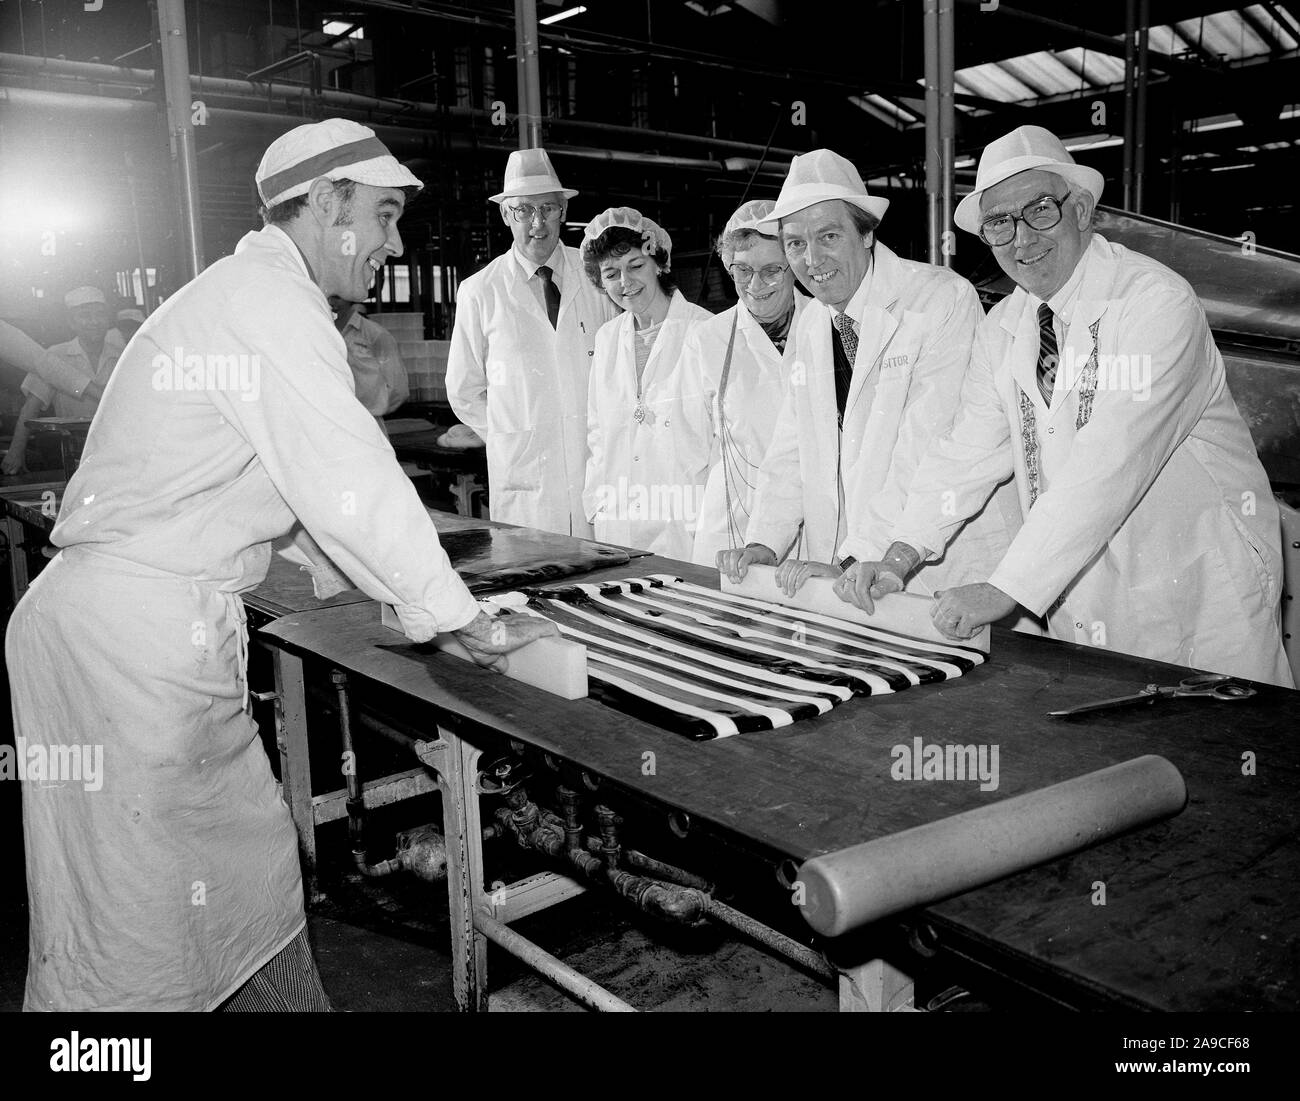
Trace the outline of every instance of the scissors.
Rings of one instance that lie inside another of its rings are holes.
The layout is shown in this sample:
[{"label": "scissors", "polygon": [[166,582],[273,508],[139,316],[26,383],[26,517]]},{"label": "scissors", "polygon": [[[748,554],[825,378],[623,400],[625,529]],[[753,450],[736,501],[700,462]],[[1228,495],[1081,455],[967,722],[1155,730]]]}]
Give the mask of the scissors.
[{"label": "scissors", "polygon": [[1227,675],[1208,673],[1194,675],[1183,679],[1178,685],[1165,687],[1151,683],[1135,694],[1097,701],[1066,710],[1049,712],[1049,717],[1071,717],[1087,713],[1150,703],[1163,698],[1191,697],[1208,698],[1227,702],[1244,700],[1256,695],[1256,690],[1246,685],[1237,683]]}]

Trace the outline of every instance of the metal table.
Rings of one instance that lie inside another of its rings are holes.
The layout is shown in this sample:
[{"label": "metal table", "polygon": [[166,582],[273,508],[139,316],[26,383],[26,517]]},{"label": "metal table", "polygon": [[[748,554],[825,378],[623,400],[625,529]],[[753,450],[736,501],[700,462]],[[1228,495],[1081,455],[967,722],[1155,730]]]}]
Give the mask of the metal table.
[{"label": "metal table", "polygon": [[[1120,694],[1150,682],[1174,684],[1187,670],[1103,651],[996,630],[991,663],[951,682],[844,704],[824,716],[780,731],[695,743],[587,700],[569,702],[448,657],[426,652],[380,624],[377,604],[354,604],[285,615],[260,632],[276,653],[277,720],[288,800],[307,846],[314,832],[302,663],[317,660],[365,685],[397,693],[426,719],[419,757],[438,774],[449,855],[455,995],[462,1009],[485,1009],[486,934],[504,943],[507,923],[581,889],[563,876],[540,876],[490,892],[485,889],[476,775],[480,754],[515,744],[544,752],[599,781],[601,792],[676,812],[680,821],[770,858],[795,862],[1035,789],[1145,754],[1161,754],[1180,768],[1189,789],[1189,806],[1175,818],[910,914],[905,924],[936,952],[1064,1005],[1179,1010],[1294,1010],[1300,1007],[1300,848],[1297,826],[1300,815],[1300,693],[1259,685],[1259,695],[1241,705],[1184,699],[1064,724],[1045,717],[1047,710]],[[981,791],[978,783],[893,780],[893,750],[920,737],[925,743],[999,746],[997,790]],[[887,938],[881,930],[860,961],[841,966],[841,1005],[883,1009],[908,1002],[908,974],[874,953]],[[713,570],[651,558],[583,579],[669,573],[716,586]]]}]

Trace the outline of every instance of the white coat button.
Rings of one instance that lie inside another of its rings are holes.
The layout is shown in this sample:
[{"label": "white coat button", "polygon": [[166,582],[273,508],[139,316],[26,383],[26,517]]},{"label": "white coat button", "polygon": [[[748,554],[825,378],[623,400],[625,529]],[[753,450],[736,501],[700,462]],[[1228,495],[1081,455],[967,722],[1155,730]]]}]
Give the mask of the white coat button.
[{"label": "white coat button", "polygon": [[1075,622],[1077,623],[1075,625],[1077,629],[1083,629],[1085,625],[1081,622]]},{"label": "white coat button", "polygon": [[634,456],[633,459],[634,463],[639,461],[639,456]]},{"label": "white coat button", "polygon": [[1048,430],[1048,434],[1053,434],[1054,432],[1054,427],[1049,427]]}]

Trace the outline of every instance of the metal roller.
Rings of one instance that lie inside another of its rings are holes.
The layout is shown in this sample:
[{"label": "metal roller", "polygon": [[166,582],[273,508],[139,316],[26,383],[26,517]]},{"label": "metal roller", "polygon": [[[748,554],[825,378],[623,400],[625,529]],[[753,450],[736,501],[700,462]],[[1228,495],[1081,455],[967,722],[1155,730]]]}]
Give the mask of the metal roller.
[{"label": "metal roller", "polygon": [[1185,782],[1176,767],[1163,757],[1148,755],[1006,800],[806,861],[799,870],[798,883],[803,886],[802,914],[815,931],[834,937],[890,915],[949,897],[1081,849],[1138,826],[1179,813],[1187,801]]}]

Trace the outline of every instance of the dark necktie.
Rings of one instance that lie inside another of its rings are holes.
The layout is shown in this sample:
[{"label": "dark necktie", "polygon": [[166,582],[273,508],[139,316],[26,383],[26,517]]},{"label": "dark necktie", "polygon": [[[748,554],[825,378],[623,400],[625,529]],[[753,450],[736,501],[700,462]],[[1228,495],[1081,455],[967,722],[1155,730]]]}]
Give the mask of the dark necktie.
[{"label": "dark necktie", "polygon": [[1050,407],[1059,358],[1057,341],[1053,323],[1053,312],[1045,302],[1038,307],[1038,316],[1040,331],[1040,345],[1037,366],[1037,383],[1045,405]]},{"label": "dark necktie", "polygon": [[549,266],[543,265],[537,268],[537,273],[543,282],[544,297],[546,302],[548,317],[553,329],[557,327],[561,298],[559,290],[553,280],[553,271]]}]

